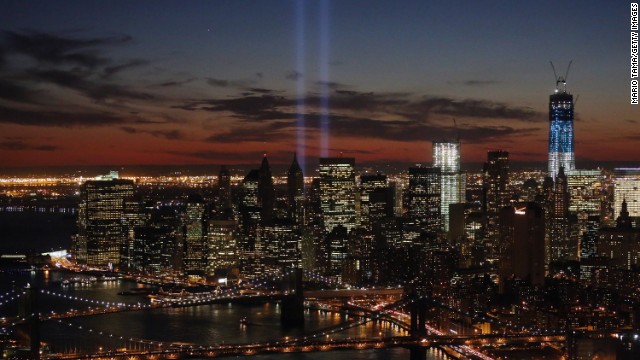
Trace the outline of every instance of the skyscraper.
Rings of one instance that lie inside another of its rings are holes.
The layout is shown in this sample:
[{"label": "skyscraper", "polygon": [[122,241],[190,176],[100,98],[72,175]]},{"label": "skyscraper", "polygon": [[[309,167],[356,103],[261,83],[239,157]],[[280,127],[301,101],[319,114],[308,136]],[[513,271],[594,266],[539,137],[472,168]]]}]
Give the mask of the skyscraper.
[{"label": "skyscraper", "polygon": [[223,218],[227,217],[227,212],[230,212],[231,204],[231,176],[229,171],[226,166],[222,165],[220,168],[218,176],[218,201],[216,205],[217,215],[218,218]]},{"label": "skyscraper", "polygon": [[425,167],[411,167],[409,170],[409,184],[407,196],[407,200],[408,216],[412,226],[416,226],[421,232],[434,233],[438,232],[442,228],[441,205],[441,172],[439,168]]},{"label": "skyscraper", "polygon": [[564,168],[560,167],[559,172],[555,179],[552,197],[552,205],[550,209],[551,213],[550,220],[550,261],[552,262],[564,259],[577,259],[577,244],[571,244],[569,237],[569,222],[568,218],[569,206],[569,195],[567,181],[567,177],[564,172]]},{"label": "skyscraper", "polygon": [[487,244],[491,254],[495,255],[495,248],[498,239],[499,221],[500,210],[509,205],[511,197],[509,189],[509,153],[501,150],[495,150],[487,152],[487,161],[484,165],[483,172],[483,209],[486,215],[486,234]]},{"label": "skyscraper", "polygon": [[460,171],[460,140],[452,140],[434,141],[432,145],[433,168],[440,168],[441,174],[441,207],[442,225],[444,230],[448,232],[449,214],[449,204],[459,203],[464,201],[464,194],[465,186],[462,175]]},{"label": "skyscraper", "polygon": [[258,198],[259,205],[261,206],[262,212],[262,220],[263,224],[270,224],[273,219],[275,200],[275,194],[273,178],[266,153],[263,158],[261,166],[259,169]]},{"label": "skyscraper", "polygon": [[354,168],[355,166],[355,158],[320,158],[320,165],[319,169],[320,181],[320,195],[321,209],[326,233],[330,233],[334,227],[341,225],[345,227],[348,231],[352,230],[356,225],[356,220],[355,197],[356,188]]},{"label": "skyscraper", "polygon": [[326,259],[328,260],[329,270],[332,275],[342,276],[342,265],[347,256],[349,247],[349,240],[348,233],[356,227],[356,208],[355,204],[356,192],[356,186],[354,169],[355,165],[355,158],[320,158],[319,177],[319,187],[320,207],[324,228]]},{"label": "skyscraper", "polygon": [[483,182],[485,199],[484,204],[489,217],[497,216],[501,208],[508,206],[511,198],[511,194],[509,190],[509,155],[508,151],[496,150],[487,152],[487,161],[484,165],[484,175]]},{"label": "skyscraper", "polygon": [[206,255],[205,212],[205,203],[201,196],[193,194],[187,200],[183,223],[184,251],[184,271],[187,276],[204,276],[206,268]]},{"label": "skyscraper", "polygon": [[[555,178],[558,174],[560,167],[564,167],[565,173],[575,169],[574,140],[573,121],[574,123],[574,106],[573,95],[566,92],[566,82],[564,77],[558,77],[556,83],[556,88],[554,94],[550,95],[549,108],[549,114],[548,177]],[[559,88],[562,83],[562,89]]]},{"label": "skyscraper", "polygon": [[74,251],[78,262],[93,266],[118,266],[121,258],[121,253],[127,237],[126,227],[124,223],[125,207],[125,201],[132,198],[134,185],[132,180],[119,179],[118,172],[113,172],[109,175],[100,176],[93,180],[86,181],[81,187],[81,200],[78,218],[78,234],[75,239]]},{"label": "skyscraper", "polygon": [[504,280],[514,276],[522,280],[528,280],[533,285],[543,285],[545,274],[545,238],[544,209],[535,203],[520,203],[509,207],[502,208],[500,212],[500,242],[499,246],[500,260],[499,268],[500,286],[504,287]]},{"label": "skyscraper", "polygon": [[640,168],[616,168],[614,171],[614,214],[617,215],[621,213],[622,209],[622,203],[626,202],[627,207],[630,217],[635,218],[640,217]]},{"label": "skyscraper", "polygon": [[304,201],[304,178],[302,170],[297,160],[297,154],[294,153],[293,161],[287,173],[287,204],[289,211],[289,216],[300,224],[304,217],[304,209],[303,205]]}]

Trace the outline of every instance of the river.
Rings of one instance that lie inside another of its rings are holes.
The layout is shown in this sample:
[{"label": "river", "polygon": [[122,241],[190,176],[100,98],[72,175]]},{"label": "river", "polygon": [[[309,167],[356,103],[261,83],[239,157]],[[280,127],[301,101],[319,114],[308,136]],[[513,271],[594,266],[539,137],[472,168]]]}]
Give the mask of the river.
[{"label": "river", "polygon": [[[275,303],[249,305],[233,304],[220,304],[181,308],[169,308],[99,315],[66,320],[45,322],[41,327],[42,341],[49,343],[53,352],[75,350],[95,352],[124,347],[124,343],[120,338],[127,339],[131,338],[188,344],[193,346],[259,342],[286,337],[295,337],[347,321],[344,315],[311,311],[305,312],[305,328],[283,328],[280,324],[280,305]],[[61,272],[7,271],[0,273],[0,295],[15,287],[22,287],[28,283],[32,286],[62,295],[101,301],[148,304],[148,299],[141,296],[121,296],[118,292],[144,286],[130,281],[97,282],[92,285],[61,286],[60,281],[75,275]],[[256,359],[298,359],[321,360],[374,359],[409,359],[409,351],[404,349],[369,350],[260,355]],[[85,309],[96,304],[67,299],[63,297],[40,294],[38,298],[38,305],[41,313],[66,311],[70,309]],[[399,330],[388,325],[370,323],[330,336],[337,337],[391,336],[400,334]],[[14,316],[17,312],[17,301],[0,306],[0,316]],[[429,349],[426,360],[439,360],[447,358],[440,349]],[[127,342],[128,347],[141,347],[135,342]],[[248,325],[240,324],[243,318],[247,319]]]}]

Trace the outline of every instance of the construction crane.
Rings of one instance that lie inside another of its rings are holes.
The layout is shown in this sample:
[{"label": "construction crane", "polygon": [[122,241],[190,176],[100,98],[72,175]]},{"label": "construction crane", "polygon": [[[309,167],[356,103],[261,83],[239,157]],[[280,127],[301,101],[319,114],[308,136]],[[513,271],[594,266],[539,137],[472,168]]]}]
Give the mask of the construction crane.
[{"label": "construction crane", "polygon": [[563,86],[563,92],[567,93],[566,92],[566,84],[568,76],[569,71],[572,63],[572,59],[568,65],[564,77],[562,76],[558,76],[554,65],[553,62],[550,61],[551,66],[554,73],[554,75],[556,82],[556,92],[559,91],[558,87],[561,82]]}]

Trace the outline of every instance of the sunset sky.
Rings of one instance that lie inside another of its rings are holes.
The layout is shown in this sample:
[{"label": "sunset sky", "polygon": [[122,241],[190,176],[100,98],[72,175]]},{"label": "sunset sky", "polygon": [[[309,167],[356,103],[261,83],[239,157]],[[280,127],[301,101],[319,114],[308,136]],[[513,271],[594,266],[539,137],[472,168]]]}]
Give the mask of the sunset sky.
[{"label": "sunset sky", "polygon": [[431,141],[456,135],[452,119],[456,118],[464,162],[483,162],[488,149],[500,148],[510,151],[513,161],[545,161],[547,156],[548,98],[556,85],[549,61],[563,74],[569,61],[573,59],[567,90],[580,98],[576,106],[576,161],[640,160],[640,107],[629,105],[629,1],[356,1],[346,0],[288,1],[4,1],[0,2],[0,157],[2,166],[139,164],[232,164],[257,163],[264,151],[274,163],[289,162],[295,150],[316,165],[318,155],[355,156],[358,162],[430,162]]}]

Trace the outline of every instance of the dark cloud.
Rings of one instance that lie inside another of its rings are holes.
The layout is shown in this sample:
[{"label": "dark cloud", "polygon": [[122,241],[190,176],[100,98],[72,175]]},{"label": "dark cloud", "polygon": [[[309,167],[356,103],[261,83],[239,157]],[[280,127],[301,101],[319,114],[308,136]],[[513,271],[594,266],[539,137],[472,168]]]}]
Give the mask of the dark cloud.
[{"label": "dark cloud", "polygon": [[56,34],[33,31],[18,32],[8,31],[3,32],[9,50],[18,53],[26,55],[39,62],[44,63],[58,65],[75,65],[93,69],[106,64],[110,61],[101,55],[97,48],[107,46],[120,45],[130,42],[132,38],[126,35],[97,38],[86,38],[82,39],[65,37]]},{"label": "dark cloud", "polygon": [[418,117],[433,113],[438,114],[465,117],[503,119],[511,119],[531,122],[544,120],[543,116],[539,113],[530,108],[509,106],[505,104],[484,100],[476,100],[472,99],[456,100],[451,98],[439,97],[427,97],[417,102],[407,105],[408,115]]},{"label": "dark cloud", "polygon": [[463,85],[479,87],[481,87],[498,84],[499,82],[500,81],[490,80],[468,80],[463,82]]},{"label": "dark cloud", "polygon": [[209,78],[206,79],[208,85],[210,85],[216,87],[227,87],[230,85],[230,81],[221,79]]},{"label": "dark cloud", "polygon": [[271,94],[277,91],[269,89],[261,88],[247,88],[246,90],[250,93]]},{"label": "dark cloud", "polygon": [[133,59],[135,60],[130,60],[126,62],[116,65],[105,67],[103,71],[103,78],[109,78],[118,73],[132,68],[148,65],[149,63],[148,61],[140,59]]},{"label": "dark cloud", "polygon": [[[186,151],[168,151],[167,154],[188,158],[193,158],[219,162],[224,163],[228,162],[231,158],[234,162],[243,163],[252,162],[252,164],[261,159],[261,154],[257,154],[254,152],[222,151],[203,149],[204,150]],[[275,153],[269,152],[269,159],[279,161],[290,160],[291,153]]]},{"label": "dark cloud", "polygon": [[315,85],[321,88],[325,88],[324,87],[328,88],[332,90],[344,90],[350,88],[351,88],[351,86],[337,82],[329,81],[317,81],[316,80]]},{"label": "dark cloud", "polygon": [[172,81],[167,81],[156,85],[156,86],[163,87],[175,87],[184,85],[191,82],[195,80],[195,78],[191,78],[184,80],[180,81],[176,80]]},{"label": "dark cloud", "polygon": [[10,80],[0,79],[0,99],[10,100],[13,101],[27,103],[34,103],[35,101],[37,92],[29,88]]},{"label": "dark cloud", "polygon": [[112,98],[117,99],[148,100],[156,99],[154,95],[133,90],[126,86],[97,81],[90,78],[90,73],[74,70],[64,71],[66,70],[31,70],[30,75],[32,80],[38,82],[46,82],[75,90],[94,100],[99,101]]},{"label": "dark cloud", "polygon": [[[525,122],[537,121],[542,116],[532,110],[484,100],[465,99],[459,100],[443,97],[424,97],[414,101],[412,94],[402,93],[384,93],[362,92],[351,90],[334,90],[326,100],[329,104],[329,122],[332,136],[389,139],[403,141],[423,141],[428,139],[449,138],[459,135],[467,142],[480,142],[509,135],[528,134],[540,130],[534,127],[521,128],[510,126],[467,124],[460,127],[457,132],[449,124],[441,125],[430,120],[432,114],[456,116],[479,119],[507,119]],[[227,113],[240,120],[235,126],[209,136],[206,141],[228,143],[246,141],[259,142],[289,136],[294,132],[297,126],[296,120],[299,116],[295,111],[298,99],[270,94],[257,95],[253,94],[229,98],[193,101],[175,107],[183,109]],[[325,99],[315,94],[310,94],[304,100],[307,112],[303,115],[307,134],[318,131],[320,127],[322,108]],[[333,87],[345,87],[341,83]]]},{"label": "dark cloud", "polygon": [[15,151],[31,151],[29,150],[38,151],[54,151],[60,149],[60,147],[52,145],[35,145],[27,143],[20,139],[8,139],[4,138],[7,140],[0,140],[0,150]]},{"label": "dark cloud", "polygon": [[122,126],[120,129],[125,132],[131,134],[148,134],[152,136],[166,139],[171,140],[181,140],[185,138],[185,135],[181,131],[176,129],[170,130],[152,130],[138,129],[133,127],[127,126]]},{"label": "dark cloud", "polygon": [[285,78],[289,80],[297,80],[302,78],[303,76],[303,74],[299,72],[295,71],[291,71],[285,74]]},{"label": "dark cloud", "polygon": [[[103,126],[126,123],[125,119],[110,113],[105,113],[95,112],[91,113],[85,112],[70,112],[48,111],[32,111],[13,109],[0,106],[0,123],[9,123],[28,126],[43,126],[66,127],[86,127]],[[137,120],[133,119],[128,122],[134,122]]]}]

